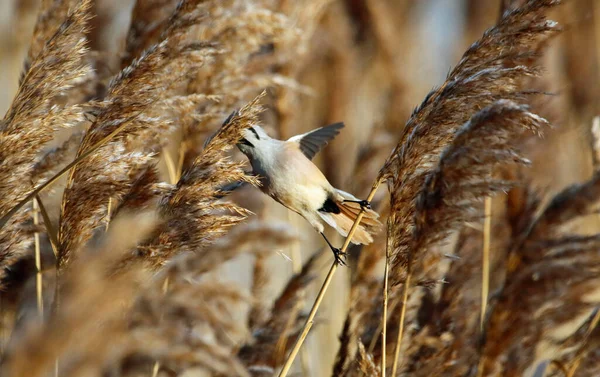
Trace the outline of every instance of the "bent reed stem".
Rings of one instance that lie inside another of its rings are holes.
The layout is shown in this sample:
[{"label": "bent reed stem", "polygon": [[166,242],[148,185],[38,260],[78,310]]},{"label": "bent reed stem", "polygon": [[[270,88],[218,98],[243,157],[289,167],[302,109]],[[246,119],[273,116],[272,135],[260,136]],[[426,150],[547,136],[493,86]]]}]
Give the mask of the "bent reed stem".
[{"label": "bent reed stem", "polygon": [[[314,323],[314,319],[329,286],[338,267],[336,261],[334,260],[324,281],[306,321],[301,333],[284,364],[279,376],[280,377],[286,377],[311,328]],[[340,251],[344,253],[347,249],[354,234],[366,211],[362,207],[350,230]],[[366,200],[371,202],[382,181],[378,180],[373,186]]]}]

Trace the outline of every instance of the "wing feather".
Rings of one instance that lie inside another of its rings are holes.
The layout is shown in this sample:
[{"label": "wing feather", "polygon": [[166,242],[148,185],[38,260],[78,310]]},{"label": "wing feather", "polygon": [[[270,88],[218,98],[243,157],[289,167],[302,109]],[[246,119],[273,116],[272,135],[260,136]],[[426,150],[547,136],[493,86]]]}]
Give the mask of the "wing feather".
[{"label": "wing feather", "polygon": [[311,160],[320,150],[338,135],[340,131],[344,126],[343,122],[339,122],[310,131],[310,132],[292,137],[287,141],[298,143],[300,149],[307,158]]}]

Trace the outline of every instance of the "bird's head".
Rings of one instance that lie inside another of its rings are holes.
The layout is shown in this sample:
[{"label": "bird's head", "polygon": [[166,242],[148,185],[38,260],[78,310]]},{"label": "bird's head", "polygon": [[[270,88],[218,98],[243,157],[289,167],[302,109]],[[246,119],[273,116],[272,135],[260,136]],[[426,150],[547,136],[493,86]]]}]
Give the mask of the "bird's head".
[{"label": "bird's head", "polygon": [[257,125],[250,126],[252,127],[247,128],[242,131],[242,137],[237,144],[237,146],[240,150],[244,154],[249,157],[252,157],[256,155],[261,146],[271,139],[261,127]]}]

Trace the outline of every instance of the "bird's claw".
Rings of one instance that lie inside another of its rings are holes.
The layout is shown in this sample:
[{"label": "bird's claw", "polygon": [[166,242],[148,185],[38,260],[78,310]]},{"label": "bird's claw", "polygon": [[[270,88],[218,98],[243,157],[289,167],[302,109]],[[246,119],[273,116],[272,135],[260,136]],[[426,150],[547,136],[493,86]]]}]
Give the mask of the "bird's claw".
[{"label": "bird's claw", "polygon": [[361,200],[360,202],[359,200],[359,205],[360,205],[362,209],[371,209],[371,202],[367,200]]},{"label": "bird's claw", "polygon": [[371,204],[371,202],[367,200],[344,200],[344,202],[349,202],[356,203],[360,205],[361,209],[365,210],[369,209],[368,210],[372,209]]},{"label": "bird's claw", "polygon": [[347,265],[345,260],[347,255],[338,248],[332,248],[333,254],[334,252],[335,263],[339,266],[345,266]]}]

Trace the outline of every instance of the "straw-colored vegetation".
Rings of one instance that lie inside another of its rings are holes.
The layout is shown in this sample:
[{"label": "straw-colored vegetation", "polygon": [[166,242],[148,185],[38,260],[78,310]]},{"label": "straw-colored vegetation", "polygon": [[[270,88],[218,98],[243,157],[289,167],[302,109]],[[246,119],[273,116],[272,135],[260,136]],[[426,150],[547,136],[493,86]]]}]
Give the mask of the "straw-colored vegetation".
[{"label": "straw-colored vegetation", "polygon": [[[13,20],[6,21],[0,55],[6,72],[13,72],[19,89],[3,86],[6,113],[0,121],[0,375],[4,377],[37,376],[389,376],[460,377],[483,376],[600,376],[600,224],[597,213],[600,196],[598,125],[600,82],[600,3],[589,0],[472,0],[452,3],[465,5],[464,36],[447,77],[436,82],[417,80],[419,65],[442,54],[415,30],[436,25],[422,13],[446,2],[402,0],[11,0]],[[357,246],[328,234],[348,256],[348,266],[337,266],[319,235],[294,215],[290,216],[258,190],[259,181],[235,147],[244,129],[258,123],[281,140],[334,121],[345,121],[346,129],[315,159],[334,185],[370,201],[387,225],[371,245]]]}]

